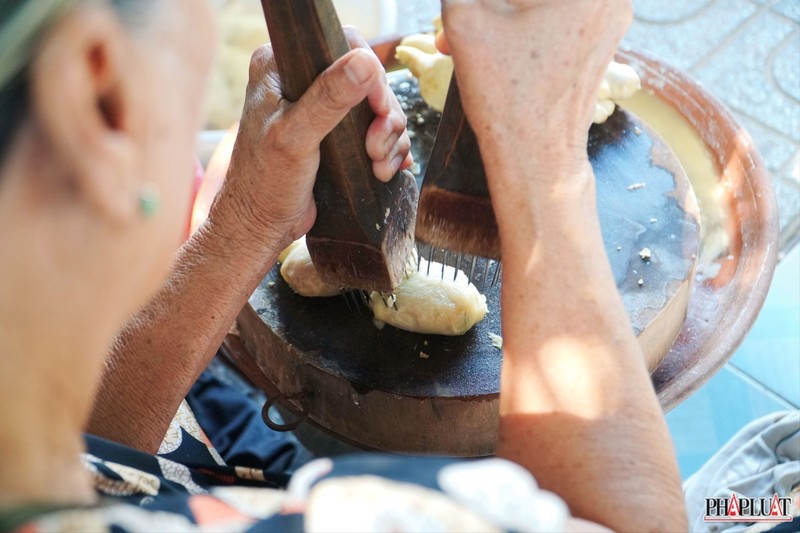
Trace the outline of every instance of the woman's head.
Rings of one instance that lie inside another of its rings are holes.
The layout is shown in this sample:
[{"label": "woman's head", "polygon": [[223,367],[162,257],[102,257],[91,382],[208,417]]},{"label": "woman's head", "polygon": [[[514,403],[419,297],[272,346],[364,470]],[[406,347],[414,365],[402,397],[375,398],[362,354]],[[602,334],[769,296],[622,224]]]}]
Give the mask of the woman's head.
[{"label": "woman's head", "polygon": [[[0,300],[7,305],[20,305],[16,298],[39,299],[60,308],[61,299],[72,299],[72,306],[94,305],[99,313],[117,321],[140,305],[162,280],[186,224],[192,182],[194,135],[201,122],[201,105],[215,40],[211,15],[206,0],[0,0],[0,220]],[[141,194],[157,195],[158,210],[141,209]]]},{"label": "woman's head", "polygon": [[[194,168],[193,148],[214,41],[212,18],[206,0],[0,0],[0,129],[3,133],[0,160],[0,398],[4,410],[0,422],[0,457],[15,459],[0,466],[0,506],[33,501],[91,501],[94,495],[76,458],[83,445],[77,430],[85,425],[108,346],[119,327],[162,283],[186,225]],[[140,209],[141,192],[157,193],[159,209]]]}]

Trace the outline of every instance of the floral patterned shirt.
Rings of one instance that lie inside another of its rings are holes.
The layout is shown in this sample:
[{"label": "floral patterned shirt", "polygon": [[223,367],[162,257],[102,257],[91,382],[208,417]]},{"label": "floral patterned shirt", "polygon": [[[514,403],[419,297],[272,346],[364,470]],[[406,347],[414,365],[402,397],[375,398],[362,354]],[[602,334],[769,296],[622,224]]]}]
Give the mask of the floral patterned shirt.
[{"label": "floral patterned shirt", "polygon": [[96,506],[65,509],[24,509],[0,515],[0,530],[14,530],[27,533],[50,531],[318,531],[340,530],[447,531],[562,530],[569,515],[566,504],[554,494],[539,489],[530,474],[519,465],[499,459],[466,461],[443,458],[402,457],[383,454],[361,454],[312,461],[290,476],[258,469],[226,465],[196,421],[185,401],[172,423],[157,455],[149,455],[94,436],[86,436],[87,450],[82,459],[100,498]]}]

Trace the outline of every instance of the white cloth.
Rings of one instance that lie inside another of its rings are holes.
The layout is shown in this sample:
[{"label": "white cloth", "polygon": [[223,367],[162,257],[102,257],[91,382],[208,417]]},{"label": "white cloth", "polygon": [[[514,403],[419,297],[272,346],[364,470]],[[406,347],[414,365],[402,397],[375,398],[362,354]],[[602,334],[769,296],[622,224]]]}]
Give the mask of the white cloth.
[{"label": "white cloth", "polygon": [[691,532],[718,533],[722,531],[730,533],[748,530],[749,525],[741,523],[704,523],[706,497],[729,498],[732,493],[747,497],[770,497],[776,493],[782,497],[789,496],[793,489],[800,484],[800,410],[774,413],[754,421],[743,428],[696,473],[685,482],[683,488]]}]

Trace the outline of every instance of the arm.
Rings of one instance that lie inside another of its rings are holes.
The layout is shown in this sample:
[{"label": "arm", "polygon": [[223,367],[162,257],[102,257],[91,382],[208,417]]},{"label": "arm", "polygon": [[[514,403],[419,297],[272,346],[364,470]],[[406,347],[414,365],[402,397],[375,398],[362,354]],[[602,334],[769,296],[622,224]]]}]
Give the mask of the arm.
[{"label": "arm", "polygon": [[[210,361],[241,308],[286,245],[311,229],[316,213],[312,191],[319,160],[319,144],[352,107],[367,97],[376,116],[368,132],[366,144],[377,178],[389,181],[399,168],[411,165],[404,115],[386,83],[383,69],[375,56],[363,50],[350,52],[327,70],[295,105],[283,100],[270,46],[260,48],[253,57],[246,104],[227,179],[216,199],[206,222],[177,253],[173,270],[157,295],[125,325],[110,353],[87,431],[150,452],[156,451],[182,399]],[[366,44],[351,35],[351,41],[360,46]]]},{"label": "arm", "polygon": [[[543,486],[563,496],[574,514],[618,530],[644,531],[649,530],[680,531],[686,528],[679,474],[664,419],[606,259],[597,216],[593,174],[585,151],[597,87],[631,15],[628,1],[572,0],[502,0],[444,1],[444,21],[466,112],[479,138],[502,242],[504,358],[500,402],[500,422],[497,454],[526,466]],[[499,84],[491,80],[510,79],[508,83]]]}]

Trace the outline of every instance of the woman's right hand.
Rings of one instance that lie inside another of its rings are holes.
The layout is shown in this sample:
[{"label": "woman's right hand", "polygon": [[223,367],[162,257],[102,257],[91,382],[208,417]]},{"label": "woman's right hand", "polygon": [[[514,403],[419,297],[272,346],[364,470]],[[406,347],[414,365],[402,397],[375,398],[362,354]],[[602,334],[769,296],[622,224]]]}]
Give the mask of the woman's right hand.
[{"label": "woman's right hand", "polygon": [[597,92],[607,66],[632,18],[630,0],[442,0],[443,15],[447,44],[453,56],[465,111],[481,143],[488,142],[506,158],[530,151],[530,146],[541,146],[542,151],[569,151],[571,156],[585,154],[587,135],[593,117]]},{"label": "woman's right hand", "polygon": [[680,478],[666,423],[604,251],[592,170],[586,152],[597,92],[605,70],[631,18],[630,0],[443,0],[444,24],[466,113],[478,137],[501,239],[503,266],[502,304],[503,356],[496,455],[519,463],[532,471],[541,487],[561,495],[574,515],[621,531],[684,531],[686,524]]}]

